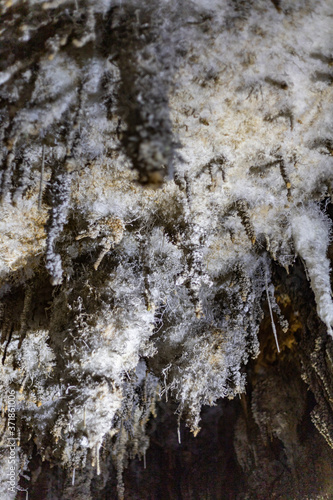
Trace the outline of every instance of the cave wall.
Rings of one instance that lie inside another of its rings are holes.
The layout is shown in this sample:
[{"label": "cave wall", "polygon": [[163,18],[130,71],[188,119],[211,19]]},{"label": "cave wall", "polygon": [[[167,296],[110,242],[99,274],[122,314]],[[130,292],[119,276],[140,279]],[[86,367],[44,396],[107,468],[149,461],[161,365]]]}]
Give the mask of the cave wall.
[{"label": "cave wall", "polygon": [[[28,489],[30,498],[142,498],[320,498],[332,494],[333,401],[333,361],[332,344],[333,307],[330,277],[332,204],[332,5],[330,1],[211,1],[51,1],[1,1],[0,115],[1,147],[0,195],[1,403],[1,490],[4,498],[23,498]],[[10,416],[8,394],[15,393],[15,479],[22,493],[8,487]]]}]

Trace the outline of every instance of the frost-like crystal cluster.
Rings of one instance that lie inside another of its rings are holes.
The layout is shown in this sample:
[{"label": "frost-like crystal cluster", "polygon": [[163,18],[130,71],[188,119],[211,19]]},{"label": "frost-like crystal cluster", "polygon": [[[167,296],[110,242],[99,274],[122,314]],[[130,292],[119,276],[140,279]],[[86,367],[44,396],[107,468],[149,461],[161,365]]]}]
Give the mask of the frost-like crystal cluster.
[{"label": "frost-like crystal cluster", "polygon": [[[67,467],[73,477],[88,462],[104,475],[102,446],[110,446],[118,471],[120,497],[124,496],[121,476],[128,457],[144,455],[149,443],[144,429],[159,397],[176,399],[179,413],[195,434],[199,431],[201,406],[243,393],[246,382],[243,368],[259,351],[258,334],[264,302],[268,296],[270,310],[280,315],[271,280],[272,261],[288,270],[299,256],[305,263],[317,305],[318,315],[332,336],[333,316],[329,261],[326,254],[330,238],[330,224],[319,203],[332,198],[332,48],[331,23],[333,8],[329,0],[266,1],[196,0],[192,2],[54,0],[50,2],[12,0],[1,3],[0,116],[1,146],[0,291],[2,303],[2,360],[0,382],[2,398],[10,387],[16,391],[19,421],[25,435],[19,448],[21,473],[26,466],[34,441],[43,456]],[[76,496],[74,478],[67,497]]]}]

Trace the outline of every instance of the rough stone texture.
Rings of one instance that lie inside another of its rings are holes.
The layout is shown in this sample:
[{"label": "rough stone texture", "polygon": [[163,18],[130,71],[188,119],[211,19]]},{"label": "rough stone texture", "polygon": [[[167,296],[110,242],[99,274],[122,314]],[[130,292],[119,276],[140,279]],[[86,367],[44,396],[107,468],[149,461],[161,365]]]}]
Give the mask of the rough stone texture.
[{"label": "rough stone texture", "polygon": [[8,488],[8,392],[16,393],[17,478],[21,489],[29,489],[29,498],[175,498],[329,498],[333,493],[333,349],[332,345],[333,307],[330,276],[332,203],[332,3],[328,0],[267,1],[197,0],[192,2],[123,0],[123,1],[1,1],[0,59],[1,203],[0,232],[1,363],[1,496],[16,498]]}]

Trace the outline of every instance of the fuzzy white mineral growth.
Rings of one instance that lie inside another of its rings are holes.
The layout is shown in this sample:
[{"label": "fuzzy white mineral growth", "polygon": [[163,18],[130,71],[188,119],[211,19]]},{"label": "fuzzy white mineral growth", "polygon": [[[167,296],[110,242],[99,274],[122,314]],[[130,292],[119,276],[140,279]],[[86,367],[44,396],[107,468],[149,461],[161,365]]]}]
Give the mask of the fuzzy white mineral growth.
[{"label": "fuzzy white mineral growth", "polygon": [[294,216],[292,221],[293,231],[293,235],[295,243],[295,248],[298,253],[304,260],[311,282],[311,286],[315,295],[318,315],[327,326],[328,333],[332,336],[333,316],[333,310],[332,293],[330,283],[330,264],[326,254],[329,242],[329,226],[328,221],[323,218],[316,208],[309,206],[307,211]]},{"label": "fuzzy white mineral growth", "polygon": [[[100,474],[100,446],[109,439],[118,469],[119,493],[123,497],[121,475],[127,456],[143,456],[148,445],[144,429],[158,393],[174,397],[179,403],[179,411],[195,434],[199,430],[201,405],[243,393],[246,382],[242,368],[259,350],[257,335],[262,316],[261,303],[268,292],[275,307],[270,267],[272,260],[288,270],[298,255],[304,260],[316,300],[318,315],[332,335],[333,309],[327,251],[331,226],[318,207],[321,201],[332,198],[332,30],[333,2],[298,0],[240,2],[225,0],[184,2],[169,1],[63,1],[46,2],[14,0],[2,3],[0,82],[2,146],[0,244],[1,297],[5,301],[17,288],[30,295],[31,313],[23,305],[17,313],[26,326],[21,330],[14,318],[4,316],[2,338],[1,393],[11,387],[18,391],[18,410],[41,452],[69,468],[74,479],[88,459]],[[29,452],[21,451],[19,472],[23,472]],[[75,497],[75,479],[68,495]]]}]

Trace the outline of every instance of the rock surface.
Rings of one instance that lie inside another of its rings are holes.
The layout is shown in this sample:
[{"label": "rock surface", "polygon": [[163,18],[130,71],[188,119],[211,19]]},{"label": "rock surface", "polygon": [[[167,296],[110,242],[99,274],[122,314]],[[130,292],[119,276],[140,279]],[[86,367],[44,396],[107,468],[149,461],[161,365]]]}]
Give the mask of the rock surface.
[{"label": "rock surface", "polygon": [[2,441],[0,487],[2,498],[26,498],[8,487],[8,461],[10,430],[9,393],[15,392],[16,471],[19,488],[29,491],[29,498],[108,498],[259,498],[329,498],[333,490],[333,349],[332,344],[333,308],[330,273],[333,169],[332,86],[332,3],[328,0],[267,1],[197,0],[191,2],[163,1],[55,0],[51,2],[13,0],[1,3],[0,62],[1,201],[0,232],[1,365]]}]

